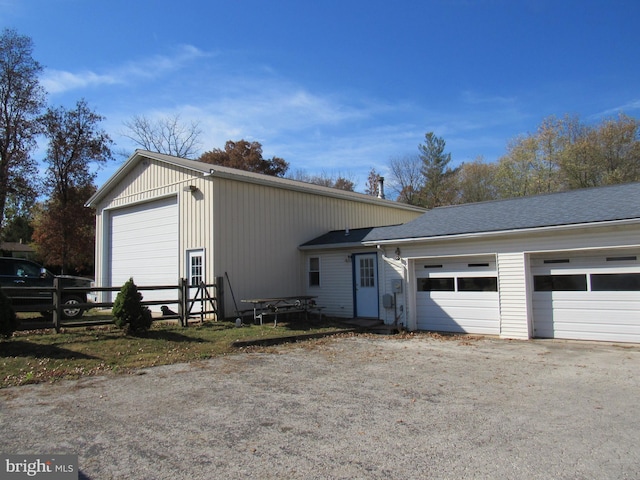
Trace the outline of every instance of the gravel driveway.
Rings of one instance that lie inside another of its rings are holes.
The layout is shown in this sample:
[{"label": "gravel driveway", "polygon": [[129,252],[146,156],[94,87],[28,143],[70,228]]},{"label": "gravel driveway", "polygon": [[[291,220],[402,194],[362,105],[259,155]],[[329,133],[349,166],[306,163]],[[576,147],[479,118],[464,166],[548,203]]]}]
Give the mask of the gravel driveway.
[{"label": "gravel driveway", "polygon": [[447,339],[424,335],[402,337],[353,336],[278,347],[262,352],[249,352],[195,363],[145,369],[134,375],[96,377],[47,385],[36,385],[0,390],[0,452],[13,454],[79,454],[80,478],[99,479],[441,479],[477,478],[496,479],[640,479],[640,346],[554,341],[515,341],[467,337]]}]

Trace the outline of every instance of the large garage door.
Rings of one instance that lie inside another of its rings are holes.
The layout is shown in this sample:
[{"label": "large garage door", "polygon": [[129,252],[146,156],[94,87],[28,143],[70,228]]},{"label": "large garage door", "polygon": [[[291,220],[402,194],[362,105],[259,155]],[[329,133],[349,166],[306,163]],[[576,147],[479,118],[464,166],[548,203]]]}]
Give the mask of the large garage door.
[{"label": "large garage door", "polygon": [[533,294],[534,336],[541,338],[552,338],[630,342],[640,342],[640,264],[638,260],[640,252],[607,252],[597,255],[557,255],[532,258]]},{"label": "large garage door", "polygon": [[415,270],[417,283],[416,301],[417,327],[421,330],[499,335],[500,331],[498,288],[495,257],[490,258],[456,259],[440,259],[416,262]]},{"label": "large garage door", "polygon": [[[115,210],[111,214],[110,251],[110,278],[112,286],[120,286],[132,277],[138,286],[161,285],[177,285],[179,276],[178,221],[178,211],[176,197]],[[143,295],[145,300],[160,300],[177,297],[177,291],[144,291]]]}]

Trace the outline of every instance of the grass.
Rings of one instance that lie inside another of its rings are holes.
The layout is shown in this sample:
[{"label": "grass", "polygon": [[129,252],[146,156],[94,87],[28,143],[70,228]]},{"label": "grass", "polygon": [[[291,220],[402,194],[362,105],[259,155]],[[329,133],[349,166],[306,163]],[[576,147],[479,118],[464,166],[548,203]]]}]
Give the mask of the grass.
[{"label": "grass", "polygon": [[334,332],[342,327],[338,324],[328,321],[317,324],[302,322],[279,322],[276,329],[272,324],[244,326],[240,328],[229,322],[208,322],[183,328],[173,322],[158,321],[146,334],[139,336],[127,336],[115,326],[110,325],[64,328],[57,335],[53,329],[30,330],[16,332],[13,337],[0,341],[0,388],[36,383],[57,381],[63,379],[75,379],[90,375],[128,373],[140,368],[205,359],[243,351],[232,344],[237,341],[258,340]]}]

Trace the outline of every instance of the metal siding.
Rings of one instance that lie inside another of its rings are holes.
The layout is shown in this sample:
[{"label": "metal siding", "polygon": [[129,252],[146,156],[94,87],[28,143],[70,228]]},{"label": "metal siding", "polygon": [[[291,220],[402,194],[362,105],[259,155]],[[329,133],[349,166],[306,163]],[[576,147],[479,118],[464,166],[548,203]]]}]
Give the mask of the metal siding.
[{"label": "metal siding", "polygon": [[[415,212],[400,211],[391,207],[377,206],[349,200],[332,198],[314,194],[276,188],[264,185],[251,184],[215,177],[213,242],[216,276],[229,271],[236,300],[259,297],[302,294],[306,289],[306,280],[304,264],[305,255],[297,249],[299,245],[330,230],[364,227],[397,223],[418,216]],[[348,303],[341,297],[336,302],[335,312],[342,312],[352,304],[352,298]],[[229,295],[226,300],[227,312],[231,311],[232,300]],[[248,304],[238,305],[240,309],[248,308]]]}]

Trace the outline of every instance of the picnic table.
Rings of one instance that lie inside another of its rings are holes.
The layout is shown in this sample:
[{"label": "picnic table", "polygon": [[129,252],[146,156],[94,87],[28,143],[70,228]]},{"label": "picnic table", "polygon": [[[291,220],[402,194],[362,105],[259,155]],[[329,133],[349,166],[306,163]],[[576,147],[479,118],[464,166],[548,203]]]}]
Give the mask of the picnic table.
[{"label": "picnic table", "polygon": [[253,305],[253,314],[254,322],[262,325],[264,317],[271,315],[274,317],[274,328],[277,324],[278,314],[301,313],[305,313],[305,319],[308,319],[308,313],[314,310],[320,312],[322,308],[316,306],[315,302],[316,296],[302,295],[296,296],[278,297],[247,299],[240,301],[244,303],[249,303]]}]

